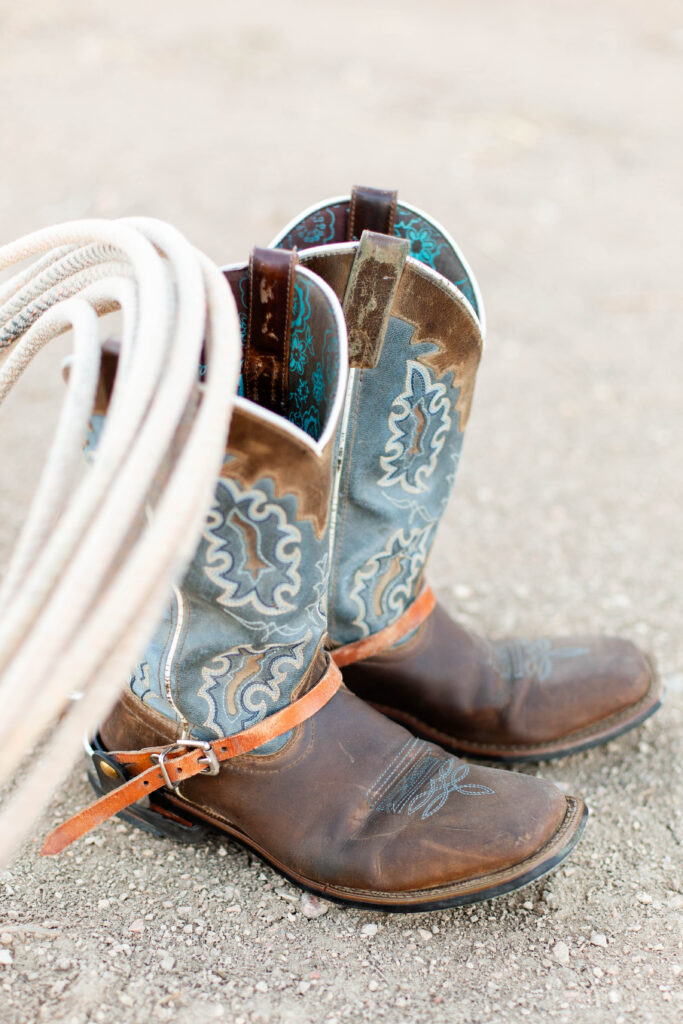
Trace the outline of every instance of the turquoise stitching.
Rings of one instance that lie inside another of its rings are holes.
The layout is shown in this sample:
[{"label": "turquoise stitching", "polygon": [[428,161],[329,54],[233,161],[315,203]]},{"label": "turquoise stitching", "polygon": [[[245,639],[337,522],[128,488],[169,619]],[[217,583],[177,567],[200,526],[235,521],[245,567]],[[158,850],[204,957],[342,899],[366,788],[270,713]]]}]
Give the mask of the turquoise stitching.
[{"label": "turquoise stitching", "polygon": [[[316,440],[319,439],[328,410],[330,398],[336,387],[339,358],[337,332],[329,327],[321,336],[312,331],[312,298],[310,282],[304,278],[297,275],[294,288],[290,337],[289,390],[286,415],[289,420]],[[248,327],[249,280],[246,272],[239,283],[238,307],[242,342],[246,342]],[[238,394],[244,396],[243,377],[239,377]]]},{"label": "turquoise stitching", "polygon": [[317,441],[321,431],[321,401],[324,396],[323,380],[324,371],[317,357],[311,327],[310,283],[304,279],[298,279],[295,284],[292,314],[290,345],[290,392],[289,419]]},{"label": "turquoise stitching", "polygon": [[[417,260],[446,275],[471,304],[478,313],[478,307],[472,284],[467,275],[455,281],[450,276],[440,257],[444,248],[445,242],[444,236],[421,217],[414,217],[409,219],[402,219],[395,224],[394,233],[397,237],[408,239],[411,247],[410,255]],[[452,253],[451,247],[446,245],[446,251]],[[463,269],[458,260],[461,271]]]},{"label": "turquoise stitching", "polygon": [[410,243],[410,255],[435,269],[435,260],[441,251],[443,244],[438,234],[421,218],[411,218],[413,219],[399,221],[395,224],[394,233],[397,237],[406,238]]}]

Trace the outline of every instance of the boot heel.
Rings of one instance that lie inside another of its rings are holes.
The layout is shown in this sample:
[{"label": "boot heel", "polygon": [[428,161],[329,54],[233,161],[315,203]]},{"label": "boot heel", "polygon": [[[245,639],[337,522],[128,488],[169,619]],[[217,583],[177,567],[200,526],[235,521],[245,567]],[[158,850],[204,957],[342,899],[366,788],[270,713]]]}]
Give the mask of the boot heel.
[{"label": "boot heel", "polygon": [[[184,816],[165,802],[163,795],[157,797],[154,802],[145,798],[117,814],[119,818],[148,833],[187,844],[197,845],[205,840],[209,832],[208,827]],[[87,774],[89,783],[98,797],[109,793],[128,780],[118,763],[110,758],[102,746],[98,736],[85,746],[89,762]]]}]

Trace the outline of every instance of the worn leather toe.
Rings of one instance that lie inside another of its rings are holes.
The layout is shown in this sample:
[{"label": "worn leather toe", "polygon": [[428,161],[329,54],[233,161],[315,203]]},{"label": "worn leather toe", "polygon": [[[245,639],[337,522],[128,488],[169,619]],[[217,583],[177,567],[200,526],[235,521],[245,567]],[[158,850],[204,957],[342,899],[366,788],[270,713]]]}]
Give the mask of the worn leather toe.
[{"label": "worn leather toe", "polygon": [[[342,688],[314,717],[292,731],[287,744],[274,754],[246,754],[224,763],[218,776],[197,775],[180,785],[178,794],[165,797],[175,808],[224,829],[297,883],[343,901],[395,909],[426,909],[487,898],[514,889],[551,869],[565,857],[579,838],[586,813],[580,801],[567,797],[549,783],[533,777],[465,763],[439,747],[417,738]],[[125,694],[103,727],[101,736],[106,749],[138,748],[170,742],[173,724],[131,695]]]},{"label": "worn leather toe", "polygon": [[439,605],[410,639],[380,654],[345,667],[345,679],[352,691],[417,732],[453,750],[490,759],[529,760],[569,753],[605,741],[638,724],[659,706],[660,686],[648,660],[631,641],[607,637],[515,638],[491,642],[472,634],[453,621]]}]

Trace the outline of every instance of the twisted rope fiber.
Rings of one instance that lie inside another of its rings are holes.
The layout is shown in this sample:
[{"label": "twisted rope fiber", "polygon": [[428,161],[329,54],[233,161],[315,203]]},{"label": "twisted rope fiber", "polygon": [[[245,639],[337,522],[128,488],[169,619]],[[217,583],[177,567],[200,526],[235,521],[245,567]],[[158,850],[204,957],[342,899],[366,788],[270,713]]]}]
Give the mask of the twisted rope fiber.
[{"label": "twisted rope fiber", "polygon": [[[7,781],[40,740],[40,748],[0,810],[0,864],[26,835],[74,762],[83,736],[106,714],[159,619],[173,583],[180,579],[193,553],[222,462],[241,356],[239,326],[234,301],[221,271],[172,227],[159,221],[137,218],[118,221],[79,221],[48,228],[0,248],[0,271],[32,258],[32,264],[0,287],[0,403],[43,347],[67,329],[73,331],[73,351],[66,395],[43,472],[0,590],[0,783]],[[101,355],[100,315],[120,309],[124,326],[116,382],[94,464],[87,474],[82,473],[82,449],[96,392]],[[207,368],[203,384],[197,383],[202,344]]]},{"label": "twisted rope fiber", "polygon": [[36,274],[13,294],[0,309],[0,322],[6,325],[0,332],[0,348],[4,346],[25,330],[37,317],[54,303],[51,293],[53,287],[57,288],[59,297],[64,298],[81,290],[77,277],[79,270],[91,275],[96,265],[109,271],[107,276],[113,276],[106,264],[116,261],[117,251],[111,246],[92,245],[68,251],[63,258],[54,260],[42,273]]}]

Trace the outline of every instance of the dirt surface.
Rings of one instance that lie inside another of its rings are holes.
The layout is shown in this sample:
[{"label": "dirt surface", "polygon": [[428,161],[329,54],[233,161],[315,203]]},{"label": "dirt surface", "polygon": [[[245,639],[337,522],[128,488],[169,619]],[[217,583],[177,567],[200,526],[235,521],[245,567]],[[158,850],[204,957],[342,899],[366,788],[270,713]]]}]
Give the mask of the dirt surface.
[{"label": "dirt surface", "polygon": [[[433,212],[453,232],[479,276],[488,309],[489,337],[458,484],[430,569],[438,594],[465,623],[490,632],[609,631],[632,637],[655,655],[669,688],[666,706],[648,725],[600,750],[529,769],[588,799],[593,817],[576,853],[557,874],[516,894],[468,909],[404,917],[332,908],[318,918],[294,889],[229,842],[216,839],[196,850],[156,840],[113,820],[57,860],[41,860],[31,842],[0,880],[0,1019],[7,1024],[40,1021],[192,1024],[223,1019],[234,1023],[358,1021],[666,1024],[681,1020],[683,638],[681,632],[683,463],[681,202],[683,13],[678,2],[622,0],[431,2],[259,3],[63,0],[1,3],[0,218],[2,240],[70,217],[150,214],[170,220],[220,263],[242,258],[253,243],[263,244],[301,207],[360,182],[398,187],[406,200]],[[0,569],[21,521],[60,396],[55,351],[2,411]],[[49,812],[41,832],[90,798],[79,766]]]}]

